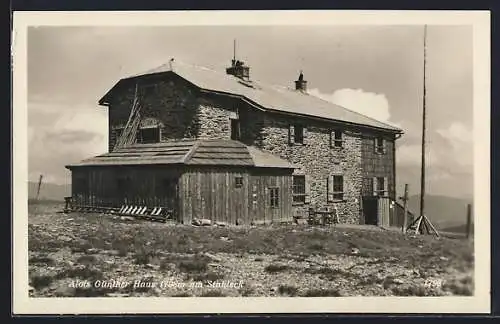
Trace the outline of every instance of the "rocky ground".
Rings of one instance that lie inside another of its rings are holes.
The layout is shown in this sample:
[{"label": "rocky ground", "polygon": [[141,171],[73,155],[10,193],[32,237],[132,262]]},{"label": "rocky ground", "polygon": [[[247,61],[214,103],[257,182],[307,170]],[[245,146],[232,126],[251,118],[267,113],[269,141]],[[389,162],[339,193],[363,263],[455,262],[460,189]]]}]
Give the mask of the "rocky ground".
[{"label": "rocky ground", "polygon": [[422,236],[405,236],[397,232],[374,228],[348,227],[322,228],[294,225],[272,227],[228,227],[175,225],[123,219],[107,215],[94,214],[60,213],[61,205],[39,203],[29,206],[29,263],[30,295],[34,297],[90,296],[186,296],[418,296],[473,295],[473,242],[462,239],[437,238]]}]

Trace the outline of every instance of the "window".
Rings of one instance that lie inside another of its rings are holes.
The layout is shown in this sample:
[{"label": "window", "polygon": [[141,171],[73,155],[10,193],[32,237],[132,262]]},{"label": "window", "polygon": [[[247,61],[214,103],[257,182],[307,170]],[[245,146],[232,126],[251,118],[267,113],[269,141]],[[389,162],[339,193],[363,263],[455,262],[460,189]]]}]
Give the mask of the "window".
[{"label": "window", "polygon": [[301,125],[294,125],[294,143],[301,144],[305,143],[304,142],[304,127]]},{"label": "window", "polygon": [[241,188],[243,185],[243,177],[239,176],[235,177],[235,187],[237,188]]},{"label": "window", "polygon": [[231,126],[231,139],[234,140],[240,140],[240,123],[239,119],[232,119],[230,120]]},{"label": "window", "polygon": [[149,127],[145,128],[140,128],[137,134],[137,142],[140,143],[144,144],[151,143],[156,143],[160,142],[160,128],[158,127]]},{"label": "window", "polygon": [[341,148],[343,144],[342,137],[342,132],[338,130],[333,130],[331,133],[331,147]]},{"label": "window", "polygon": [[343,183],[343,176],[341,175],[336,175],[334,176],[333,177],[333,196],[334,200],[342,200],[343,198],[343,190],[344,192]]},{"label": "window", "polygon": [[269,189],[270,207],[273,208],[278,208],[279,206],[279,188],[275,187]]},{"label": "window", "polygon": [[379,196],[386,196],[387,194],[387,187],[388,185],[387,178],[383,177],[376,177],[373,179],[374,185],[374,195]]},{"label": "window", "polygon": [[293,176],[293,186],[292,190],[293,194],[293,202],[296,203],[305,203],[306,193],[306,184],[305,175],[296,175],[298,176]]},{"label": "window", "polygon": [[331,175],[328,179],[328,202],[343,200],[344,198],[344,179],[342,175]]},{"label": "window", "polygon": [[375,139],[375,152],[379,154],[384,154],[385,152],[385,142],[383,138],[382,137],[378,137],[376,138]]}]

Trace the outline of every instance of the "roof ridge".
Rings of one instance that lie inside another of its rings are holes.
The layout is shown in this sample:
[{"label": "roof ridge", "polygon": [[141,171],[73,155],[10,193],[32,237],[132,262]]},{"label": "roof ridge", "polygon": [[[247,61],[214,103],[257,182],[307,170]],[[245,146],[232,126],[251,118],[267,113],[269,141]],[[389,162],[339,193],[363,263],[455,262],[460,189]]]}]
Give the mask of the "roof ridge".
[{"label": "roof ridge", "polygon": [[309,95],[315,98],[323,101],[328,103],[337,105],[337,106],[356,114],[360,115],[367,118],[385,125],[391,127],[391,128],[395,128],[399,130],[401,130],[400,128],[377,119],[361,113],[346,107],[342,105],[340,105],[319,97],[315,95],[307,93],[307,95]]},{"label": "roof ridge", "polygon": [[[306,92],[307,93],[299,93],[303,95],[307,95],[328,103],[333,104],[337,106],[350,112],[354,113],[372,120],[382,124],[391,128],[395,128],[401,130],[400,128],[377,119],[361,113],[346,107],[342,105],[337,104],[319,97],[310,93]],[[284,85],[280,84],[274,84],[263,82],[259,80],[251,80],[252,83],[256,83],[258,85],[262,85],[267,86],[276,90],[283,90],[293,92],[297,92],[289,86]],[[225,73],[215,70],[199,65],[192,64],[181,62],[181,64],[208,71],[225,76],[230,76]],[[175,65],[172,71],[175,73]],[[243,97],[250,99],[245,96]]]},{"label": "roof ridge", "polygon": [[[318,105],[324,104],[331,105],[333,109],[342,110],[353,115],[352,116],[342,117],[332,115],[328,110],[329,107],[322,106],[318,107],[320,114],[312,114],[305,111],[301,113],[295,109],[275,109],[278,107],[269,106],[256,101],[250,96],[243,91],[230,92],[249,102],[253,102],[258,105],[267,110],[287,111],[307,117],[313,117],[321,115],[330,120],[357,124],[361,126],[371,127],[385,130],[393,132],[400,132],[404,131],[400,127],[393,125],[389,122],[382,121],[364,114],[309,93],[299,93],[289,86],[279,84],[269,83],[256,79],[252,79],[253,88],[257,90],[270,91],[274,92],[278,95],[282,95],[286,96],[286,92],[298,96],[306,96],[314,101],[311,102],[318,101]],[[236,77],[215,69],[178,60],[172,62],[171,70],[168,62],[148,71],[134,75],[130,78],[138,77],[163,72],[171,72],[189,81],[189,69],[211,73],[215,77],[223,78],[227,81],[238,81],[240,80]],[[193,82],[193,84],[201,89],[208,91],[218,91],[218,89]],[[182,70],[182,67],[186,67],[187,77]],[[282,103],[284,108],[291,108],[286,106],[286,103]],[[176,71],[176,65],[180,68]],[[219,91],[224,92],[224,89]],[[246,85],[239,85],[243,87]]]}]

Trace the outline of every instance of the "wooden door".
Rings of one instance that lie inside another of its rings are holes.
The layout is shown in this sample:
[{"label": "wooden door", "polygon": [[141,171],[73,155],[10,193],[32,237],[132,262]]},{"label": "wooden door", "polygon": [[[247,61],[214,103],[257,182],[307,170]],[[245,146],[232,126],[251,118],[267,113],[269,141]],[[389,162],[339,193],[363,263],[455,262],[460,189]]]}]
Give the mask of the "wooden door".
[{"label": "wooden door", "polygon": [[390,225],[390,199],[387,197],[379,197],[378,200],[378,225],[380,226],[389,227]]},{"label": "wooden door", "polygon": [[370,196],[366,196],[364,197],[363,198],[363,212],[364,216],[365,224],[370,225],[377,225],[378,223],[378,201],[377,197]]},{"label": "wooden door", "polygon": [[282,216],[281,213],[281,203],[283,205],[281,188],[276,186],[272,186],[266,189],[267,195],[266,200],[267,208],[266,223],[270,222],[271,223],[280,221]]},{"label": "wooden door", "polygon": [[175,216],[173,215],[177,215],[178,207],[177,209],[178,197],[179,194],[178,189],[178,185],[179,179],[175,177],[165,177],[157,180],[156,185],[157,183],[156,191],[155,195],[161,206],[158,207],[162,207],[167,208],[171,214],[171,218]]}]

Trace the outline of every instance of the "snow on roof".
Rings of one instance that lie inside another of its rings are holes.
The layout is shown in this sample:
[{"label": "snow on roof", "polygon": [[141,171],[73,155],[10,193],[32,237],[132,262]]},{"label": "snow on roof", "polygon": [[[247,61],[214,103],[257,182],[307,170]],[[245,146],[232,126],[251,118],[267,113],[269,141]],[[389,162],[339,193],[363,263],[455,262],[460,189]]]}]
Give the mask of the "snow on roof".
[{"label": "snow on roof", "polygon": [[179,62],[174,62],[171,69],[169,64],[165,64],[149,71],[126,78],[131,79],[159,73],[173,73],[188,81],[198,87],[205,90],[240,96],[266,110],[281,112],[305,116],[317,117],[325,119],[345,122],[360,125],[364,125],[400,133],[401,129],[389,124],[385,123],[312,95],[287,87],[270,85],[257,81],[244,81],[234,76],[207,68]]}]

